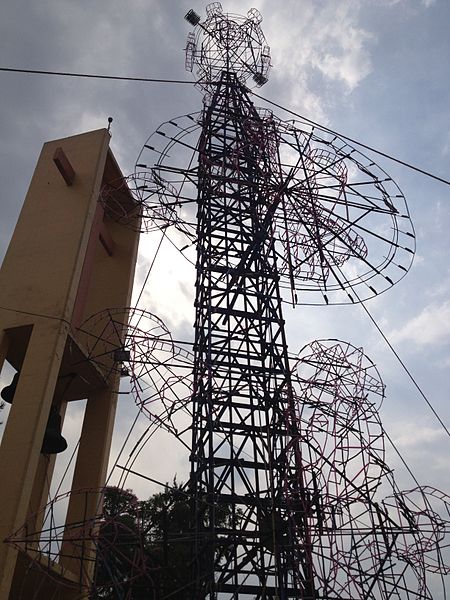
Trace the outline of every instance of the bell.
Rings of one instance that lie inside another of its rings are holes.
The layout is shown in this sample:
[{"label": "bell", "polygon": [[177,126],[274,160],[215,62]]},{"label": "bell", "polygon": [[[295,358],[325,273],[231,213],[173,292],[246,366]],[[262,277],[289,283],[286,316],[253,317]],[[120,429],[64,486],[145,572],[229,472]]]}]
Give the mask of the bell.
[{"label": "bell", "polygon": [[1,398],[6,402],[10,404],[12,404],[18,381],[20,373],[16,372],[12,380],[11,384],[5,387],[4,387],[0,393]]},{"label": "bell", "polygon": [[55,406],[52,404],[44,436],[41,451],[42,454],[55,454],[63,452],[67,447],[67,443],[65,439],[61,434],[61,417]]}]

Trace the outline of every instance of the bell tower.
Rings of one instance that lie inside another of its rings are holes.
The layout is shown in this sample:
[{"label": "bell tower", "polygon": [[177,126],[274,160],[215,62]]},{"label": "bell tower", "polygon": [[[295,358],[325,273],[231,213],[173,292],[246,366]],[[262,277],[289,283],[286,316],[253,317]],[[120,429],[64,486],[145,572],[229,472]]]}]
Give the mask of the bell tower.
[{"label": "bell tower", "polygon": [[[111,376],[91,362],[84,343],[85,336],[95,334],[80,327],[84,320],[96,312],[113,307],[129,306],[138,247],[139,210],[127,188],[122,187],[108,199],[137,221],[137,227],[125,227],[109,217],[108,205],[98,199],[102,186],[122,179],[122,174],[109,147],[110,136],[106,128],[44,143],[18,222],[0,271],[0,371],[6,359],[16,371],[16,376],[4,394],[12,405],[0,449],[0,600],[20,597],[51,598],[59,581],[72,578],[76,581],[85,576],[69,551],[61,564],[51,565],[55,576],[50,578],[42,571],[38,596],[36,596],[37,582],[23,576],[31,561],[36,560],[37,552],[21,553],[3,541],[46,505],[56,454],[66,446],[60,430],[67,402],[87,399],[85,414],[72,484],[72,490],[101,488],[105,483],[120,376],[116,369]],[[90,494],[89,504],[80,505],[79,494],[70,497],[66,522],[81,522],[98,512],[99,494]],[[24,580],[35,587],[32,595],[23,590]],[[42,524],[35,522],[35,531],[40,531]]]}]

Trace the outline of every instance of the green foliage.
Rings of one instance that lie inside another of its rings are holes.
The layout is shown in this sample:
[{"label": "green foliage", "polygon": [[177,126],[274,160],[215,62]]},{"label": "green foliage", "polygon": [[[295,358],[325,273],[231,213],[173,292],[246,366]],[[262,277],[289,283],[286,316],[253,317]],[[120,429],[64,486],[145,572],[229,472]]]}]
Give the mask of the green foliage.
[{"label": "green foliage", "polygon": [[132,491],[113,487],[106,488],[104,498],[104,522],[100,530],[96,568],[94,591],[91,598],[112,600],[118,598],[131,598],[138,600],[151,598],[160,599],[168,597],[174,600],[185,598],[190,579],[189,556],[190,552],[189,521],[189,502],[186,494],[181,491],[181,486],[174,481],[172,486],[146,500],[139,501]]},{"label": "green foliage", "polygon": [[107,517],[114,517],[125,514],[133,514],[133,510],[135,510],[138,504],[138,500],[134,493],[130,490],[126,490],[116,487],[111,486],[106,488],[103,500],[103,514]]},{"label": "green foliage", "polygon": [[[190,524],[190,497],[174,479],[172,486],[167,485],[164,491],[153,495],[147,500],[139,501],[133,492],[115,487],[109,487],[105,489],[103,511],[104,521],[100,528],[94,588],[90,599],[114,600],[118,599],[151,600],[184,600],[188,597],[192,579],[191,557],[192,531]],[[211,510],[214,509],[214,522],[216,529],[231,527],[232,514],[230,506],[205,506],[197,516],[197,532],[203,530],[207,536]],[[221,546],[220,539],[216,539],[216,552],[214,560],[217,565],[225,555],[227,546]],[[203,563],[205,584],[214,565]]]}]

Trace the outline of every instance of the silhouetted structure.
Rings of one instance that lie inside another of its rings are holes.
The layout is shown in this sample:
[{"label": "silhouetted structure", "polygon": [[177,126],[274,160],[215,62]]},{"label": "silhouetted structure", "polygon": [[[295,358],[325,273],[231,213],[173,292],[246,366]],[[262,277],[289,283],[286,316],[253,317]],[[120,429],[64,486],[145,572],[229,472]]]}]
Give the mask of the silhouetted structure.
[{"label": "silhouetted structure", "polygon": [[[373,364],[357,349],[344,342],[326,340],[310,344],[297,359],[288,355],[282,307],[284,300],[294,304],[355,303],[386,291],[408,271],[414,252],[414,232],[402,193],[385,172],[339,137],[303,122],[281,122],[270,111],[254,107],[247,86],[264,84],[269,76],[270,52],[260,28],[262,17],[254,8],[244,17],[224,13],[219,2],[208,4],[204,21],[192,10],[185,17],[196,29],[187,37],[186,68],[192,71],[205,96],[203,112],[168,120],[147,140],[136,165],[135,182],[144,215],[154,228],[172,226],[197,245],[190,493],[192,497],[192,598],[324,599],[363,598],[430,598],[422,557],[407,555],[398,542],[401,536],[420,536],[413,521],[405,526],[406,510],[394,517],[391,503],[381,501],[386,489],[398,500],[402,497],[384,460],[384,436],[377,412],[385,389]],[[214,514],[225,504],[232,506],[232,522],[218,528]],[[218,545],[226,549],[217,561]]]}]

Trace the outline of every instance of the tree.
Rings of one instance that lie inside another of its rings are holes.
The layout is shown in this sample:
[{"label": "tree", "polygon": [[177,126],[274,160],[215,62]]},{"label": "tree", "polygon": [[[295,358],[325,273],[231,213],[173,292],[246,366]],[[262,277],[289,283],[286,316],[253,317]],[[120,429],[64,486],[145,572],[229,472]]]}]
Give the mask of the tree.
[{"label": "tree", "polygon": [[95,599],[115,600],[119,598],[132,598],[136,600],[154,597],[155,587],[153,579],[148,572],[151,566],[146,551],[146,540],[140,525],[138,516],[139,510],[139,502],[132,490],[125,490],[115,487],[106,487],[104,494],[103,512],[97,540],[97,553],[93,586],[90,598]]},{"label": "tree", "polygon": [[[183,487],[174,480],[172,486],[167,485],[164,491],[153,495],[147,500],[139,501],[133,492],[115,487],[107,487],[104,494],[103,517],[97,544],[98,548],[92,599],[116,600],[116,598],[139,600],[155,599],[186,600],[192,580],[190,560],[192,537],[190,526],[190,499]],[[231,515],[230,507],[222,507],[216,515],[216,523],[218,527],[228,525]],[[220,561],[224,549],[218,548],[215,561]]]}]

